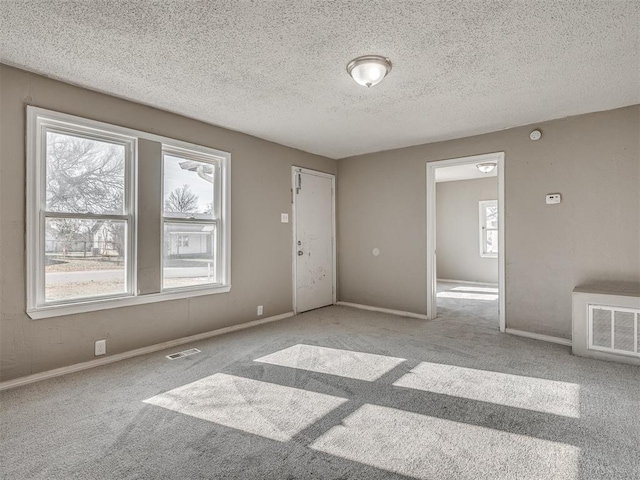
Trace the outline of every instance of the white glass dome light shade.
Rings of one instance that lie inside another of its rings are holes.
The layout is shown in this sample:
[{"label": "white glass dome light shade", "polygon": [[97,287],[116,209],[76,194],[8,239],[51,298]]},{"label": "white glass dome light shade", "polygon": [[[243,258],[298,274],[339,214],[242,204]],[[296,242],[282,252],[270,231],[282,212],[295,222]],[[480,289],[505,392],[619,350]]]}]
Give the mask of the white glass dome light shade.
[{"label": "white glass dome light shade", "polygon": [[358,84],[369,88],[381,82],[391,70],[391,63],[387,58],[374,55],[367,55],[355,59],[350,62],[347,67],[347,71]]},{"label": "white glass dome light shade", "polygon": [[480,172],[484,173],[488,173],[492,172],[495,168],[497,163],[493,163],[489,162],[490,163],[485,163],[477,164],[476,166]]}]

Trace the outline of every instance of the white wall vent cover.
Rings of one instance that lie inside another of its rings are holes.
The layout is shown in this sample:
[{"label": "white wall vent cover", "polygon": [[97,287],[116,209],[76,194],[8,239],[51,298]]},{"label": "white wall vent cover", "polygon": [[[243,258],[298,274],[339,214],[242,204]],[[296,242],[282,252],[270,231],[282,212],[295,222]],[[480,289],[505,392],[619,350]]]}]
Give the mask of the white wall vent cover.
[{"label": "white wall vent cover", "polygon": [[572,351],[574,355],[640,366],[640,283],[620,282],[599,282],[574,288],[572,295]]},{"label": "white wall vent cover", "polygon": [[639,346],[640,342],[640,310],[636,309],[590,304],[588,312],[589,344],[588,349],[613,353],[620,355],[634,356],[640,358]]},{"label": "white wall vent cover", "polygon": [[196,348],[192,348],[192,349],[187,350],[168,355],[165,357],[171,360],[179,358],[181,358],[201,352],[200,350]]}]

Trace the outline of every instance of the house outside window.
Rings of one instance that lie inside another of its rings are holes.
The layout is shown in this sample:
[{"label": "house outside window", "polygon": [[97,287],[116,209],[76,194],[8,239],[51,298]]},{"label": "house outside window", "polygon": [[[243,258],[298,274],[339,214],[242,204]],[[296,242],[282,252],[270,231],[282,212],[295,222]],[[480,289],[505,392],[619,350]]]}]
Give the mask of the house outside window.
[{"label": "house outside window", "polygon": [[164,240],[162,289],[175,289],[199,287],[218,284],[221,277],[219,255],[219,231],[222,227],[220,215],[221,190],[218,160],[212,156],[166,147],[163,152],[163,189],[164,207],[163,224]]},{"label": "house outside window", "polygon": [[181,247],[189,247],[189,234],[181,234],[183,235],[178,235],[178,245]]}]

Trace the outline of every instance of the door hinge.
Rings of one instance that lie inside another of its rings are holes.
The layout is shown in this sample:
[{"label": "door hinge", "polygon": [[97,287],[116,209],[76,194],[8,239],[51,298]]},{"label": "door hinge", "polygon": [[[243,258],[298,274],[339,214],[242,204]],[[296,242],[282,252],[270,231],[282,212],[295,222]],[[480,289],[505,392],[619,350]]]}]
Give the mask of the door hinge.
[{"label": "door hinge", "polygon": [[302,187],[302,183],[301,172],[298,172],[296,175],[296,194],[300,194],[299,193]]}]

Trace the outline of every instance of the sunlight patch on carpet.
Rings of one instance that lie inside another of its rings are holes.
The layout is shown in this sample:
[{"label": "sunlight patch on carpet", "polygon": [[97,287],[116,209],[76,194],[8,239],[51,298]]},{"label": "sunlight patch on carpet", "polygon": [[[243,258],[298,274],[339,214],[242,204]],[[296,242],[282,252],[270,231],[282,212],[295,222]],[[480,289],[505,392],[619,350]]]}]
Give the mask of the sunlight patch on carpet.
[{"label": "sunlight patch on carpet", "polygon": [[450,298],[466,300],[477,300],[494,301],[500,298],[498,294],[481,293],[471,292],[463,292],[445,291],[437,293],[437,298]]},{"label": "sunlight patch on carpet", "polygon": [[219,373],[144,400],[146,403],[252,434],[283,442],[289,441],[292,437],[347,401],[347,399],[230,375]]},{"label": "sunlight patch on carpet", "polygon": [[[437,418],[386,407],[365,404],[344,420],[341,425],[334,427],[311,444],[310,448],[315,450],[399,474],[419,479],[451,478],[476,480],[477,478],[535,480],[543,478],[550,480],[573,480],[578,478],[578,458],[580,450],[575,446]],[[486,472],[492,472],[488,478]]]},{"label": "sunlight patch on carpet", "polygon": [[490,287],[468,286],[458,286],[450,289],[452,291],[472,292],[493,293],[498,294],[500,290],[496,287]]},{"label": "sunlight patch on carpet", "polygon": [[405,359],[376,354],[367,353],[309,345],[299,344],[254,360],[258,362],[310,371],[368,381],[374,381],[406,360]]},{"label": "sunlight patch on carpet", "polygon": [[507,406],[574,418],[580,418],[579,397],[581,387],[577,384],[483,370],[467,368],[452,365],[422,362],[408,373],[396,381],[393,385],[408,388]]}]

